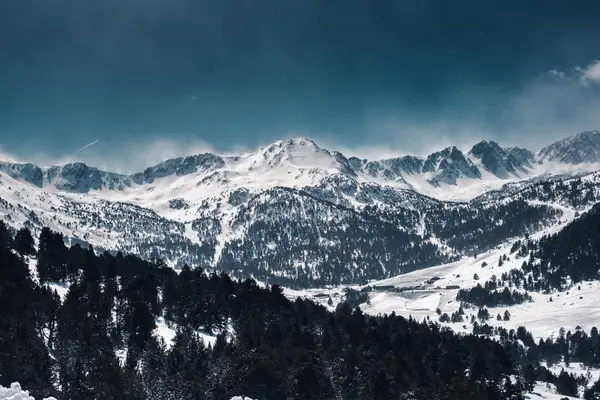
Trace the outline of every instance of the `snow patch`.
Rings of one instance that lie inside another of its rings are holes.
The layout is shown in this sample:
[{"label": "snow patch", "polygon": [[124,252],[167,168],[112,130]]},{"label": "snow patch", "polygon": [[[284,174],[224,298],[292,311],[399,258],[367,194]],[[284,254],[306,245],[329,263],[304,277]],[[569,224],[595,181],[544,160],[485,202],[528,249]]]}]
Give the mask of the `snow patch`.
[{"label": "snow patch", "polygon": [[[0,400],[36,400],[31,396],[29,395],[29,391],[22,389],[19,383],[15,382],[11,384],[10,388],[7,388],[0,386]],[[43,400],[57,400],[52,397],[48,397]]]}]

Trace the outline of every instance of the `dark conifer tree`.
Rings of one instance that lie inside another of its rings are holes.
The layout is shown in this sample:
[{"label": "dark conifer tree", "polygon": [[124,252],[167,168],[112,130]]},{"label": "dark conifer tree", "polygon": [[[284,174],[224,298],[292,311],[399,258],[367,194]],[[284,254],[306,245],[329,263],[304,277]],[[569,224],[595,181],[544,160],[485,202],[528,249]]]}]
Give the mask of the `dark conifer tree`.
[{"label": "dark conifer tree", "polygon": [[15,255],[9,247],[12,241],[4,224],[0,221],[0,303],[2,307],[0,321],[0,385],[7,387],[13,382],[17,381],[37,395],[42,394],[52,394],[51,377],[52,362],[49,356],[47,348],[36,327],[38,324],[36,312],[37,306],[35,302],[36,296],[35,285],[30,276],[28,267],[21,258]]},{"label": "dark conifer tree", "polygon": [[31,255],[35,254],[34,240],[29,229],[23,226],[17,233],[15,237],[14,243],[14,247],[17,252],[22,255]]}]

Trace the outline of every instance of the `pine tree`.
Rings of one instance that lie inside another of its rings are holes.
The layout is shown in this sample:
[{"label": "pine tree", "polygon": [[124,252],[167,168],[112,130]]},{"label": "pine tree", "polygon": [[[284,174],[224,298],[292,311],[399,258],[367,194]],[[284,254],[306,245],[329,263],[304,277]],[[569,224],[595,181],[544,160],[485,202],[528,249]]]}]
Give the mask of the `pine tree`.
[{"label": "pine tree", "polygon": [[568,396],[577,397],[578,395],[578,389],[577,382],[574,376],[562,370],[558,377],[556,385],[557,393]]},{"label": "pine tree", "polygon": [[587,400],[600,400],[600,378],[599,380],[595,382],[592,386],[586,389],[584,393],[584,399]]},{"label": "pine tree", "polygon": [[10,243],[5,226],[0,221],[0,303],[2,307],[2,312],[0,320],[0,385],[7,386],[17,381],[37,394],[51,394],[53,390],[50,383],[52,362],[50,358],[46,347],[36,328],[37,320],[35,298],[35,285],[30,276],[29,269],[22,259],[13,253],[9,247]]},{"label": "pine tree", "polygon": [[64,281],[67,277],[67,267],[65,258],[66,250],[63,237],[61,234],[53,232],[48,228],[43,228],[40,234],[38,253],[38,261],[37,265],[38,275],[41,282],[54,281]]},{"label": "pine tree", "polygon": [[535,370],[531,364],[527,364],[524,368],[523,375],[525,387],[525,390],[529,391],[533,391],[537,377]]},{"label": "pine tree", "polygon": [[12,243],[13,241],[9,231],[8,228],[4,222],[0,220],[0,249],[7,249],[12,248]]},{"label": "pine tree", "polygon": [[23,256],[26,255],[31,255],[35,254],[34,240],[29,229],[25,227],[19,230],[15,236],[14,245],[16,251]]}]

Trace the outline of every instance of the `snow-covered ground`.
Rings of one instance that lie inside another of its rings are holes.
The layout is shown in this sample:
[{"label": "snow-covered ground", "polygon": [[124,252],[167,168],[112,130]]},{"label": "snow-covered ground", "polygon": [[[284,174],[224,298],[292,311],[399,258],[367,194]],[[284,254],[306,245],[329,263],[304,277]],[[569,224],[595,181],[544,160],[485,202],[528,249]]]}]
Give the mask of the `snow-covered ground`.
[{"label": "snow-covered ground", "polygon": [[[490,280],[494,275],[499,279],[502,273],[521,268],[524,258],[516,258],[514,254],[510,254],[511,243],[507,243],[476,257],[467,257],[455,262],[419,270],[380,281],[370,283],[369,301],[360,305],[363,311],[371,315],[388,314],[392,313],[421,320],[428,318],[438,321],[437,309],[450,315],[459,309],[460,305],[455,299],[459,289],[467,289]],[[581,283],[568,291],[549,294],[530,293],[534,302],[507,307],[506,306],[489,308],[491,318],[487,323],[492,326],[501,326],[507,329],[516,329],[520,326],[525,326],[536,339],[556,336],[561,328],[573,331],[579,326],[588,332],[593,326],[600,325],[600,280]],[[298,297],[310,299],[332,310],[343,300],[344,287],[301,290],[284,289],[284,294],[292,300]],[[563,212],[561,223],[549,227],[531,236],[534,240],[544,235],[556,233],[576,218],[576,211],[556,204]],[[478,313],[476,309],[465,309],[467,316],[464,323],[443,323],[458,332],[472,332],[469,315]],[[510,321],[496,321],[497,314],[503,315],[507,309],[511,316]],[[498,266],[500,257],[505,255],[509,258]],[[361,290],[361,286],[351,286],[351,288]]]},{"label": "snow-covered ground", "polygon": [[[520,268],[525,258],[516,258],[514,254],[510,254],[511,242],[475,257],[464,258],[456,262],[420,270],[373,283],[369,285],[376,289],[369,294],[369,302],[361,305],[361,310],[373,315],[394,313],[420,320],[427,318],[438,320],[437,309],[450,315],[459,309],[460,305],[456,300],[457,290],[470,288],[488,281],[494,276],[498,278],[505,272]],[[549,294],[530,293],[534,302],[517,305],[489,308],[491,318],[487,323],[493,326],[501,326],[507,329],[514,329],[524,325],[536,339],[556,336],[562,326],[566,330],[574,330],[578,326],[588,331],[600,321],[600,281],[591,281],[582,283],[568,291]],[[557,232],[576,218],[576,211],[557,204],[553,206],[563,211],[562,222],[532,235],[533,239]],[[476,314],[476,309],[466,309],[465,322],[444,324],[459,332],[471,332],[470,314]],[[509,321],[497,321],[495,317],[499,314],[503,315],[505,310],[509,311],[511,317]],[[505,255],[509,258],[499,267],[499,259]]]},{"label": "snow-covered ground", "polygon": [[[155,322],[156,327],[153,333],[164,340],[167,348],[171,347],[174,339],[176,335],[176,326],[172,323],[168,324],[163,318],[157,318]],[[217,339],[216,335],[210,334],[200,331],[194,331],[203,341],[206,346],[213,346]]]},{"label": "snow-covered ground", "polygon": [[572,362],[567,365],[562,361],[558,363],[553,365],[549,365],[545,362],[543,365],[556,375],[560,374],[563,370],[568,373],[578,376],[585,377],[588,381],[588,387],[590,387],[596,382],[600,379],[600,369],[596,369],[585,366],[583,363],[576,362]]},{"label": "snow-covered ground", "polygon": [[[384,289],[379,292],[375,290],[369,294],[369,302],[361,305],[361,310],[373,315],[394,313],[420,320],[428,317],[437,321],[437,308],[443,313],[451,314],[459,309],[460,305],[455,299],[459,289],[468,288],[487,281],[494,275],[499,278],[502,273],[520,267],[524,259],[516,259],[513,254],[502,266],[498,266],[499,257],[508,253],[509,245],[481,255],[476,258],[469,258],[453,263],[421,270],[375,283],[372,287]],[[531,332],[536,339],[556,336],[561,328],[574,331],[577,325],[588,331],[600,321],[600,281],[584,282],[566,292],[556,292],[548,295],[532,292],[533,302],[510,306],[488,308],[492,318],[488,321],[489,325],[513,329],[524,326]],[[467,316],[465,322],[444,324],[460,332],[472,332],[472,326],[468,321],[471,314],[476,314],[477,309],[464,309]],[[511,317],[509,321],[497,321],[495,317],[499,314],[503,315],[505,310],[509,311]],[[412,288],[420,285],[426,288],[413,290],[395,291],[390,289]],[[427,285],[427,281],[438,278],[435,282]],[[482,268],[484,261],[488,265]],[[476,273],[479,279],[473,279]]]},{"label": "snow-covered ground", "polygon": [[[10,388],[0,386],[0,400],[35,400],[34,397],[30,396],[28,391],[22,389],[19,383],[16,382],[11,384]],[[57,400],[52,397],[43,399],[46,400]]]},{"label": "snow-covered ground", "polygon": [[[490,280],[493,276],[500,277],[503,272],[521,268],[524,258],[516,258],[514,254],[509,254],[512,243],[507,243],[474,258],[464,258],[456,262],[419,270],[367,285],[374,289],[369,294],[369,301],[360,305],[364,312],[375,315],[392,313],[421,320],[428,318],[438,321],[437,309],[450,315],[461,307],[456,300],[458,290],[472,287]],[[532,293],[533,302],[507,307],[488,307],[491,317],[487,323],[492,326],[501,326],[507,329],[515,329],[524,325],[537,341],[541,338],[556,337],[561,329],[574,331],[578,326],[588,332],[592,327],[600,325],[600,281],[595,280],[582,283],[562,292],[554,292],[550,294]],[[329,289],[297,291],[286,289],[285,294],[291,298],[299,296],[311,299],[327,306],[326,301],[330,298],[335,299],[333,306],[329,305],[330,310],[343,300],[343,287]],[[574,375],[586,377],[590,386],[600,378],[600,370],[587,367],[578,362],[567,365],[561,363],[546,366],[556,375],[563,370]],[[525,397],[532,400],[547,400],[576,399],[571,397],[557,394],[553,385],[538,383],[533,391]],[[560,231],[567,224],[577,218],[574,210],[558,205],[553,205],[563,211],[562,222],[533,235],[533,239]],[[466,317],[463,323],[442,323],[458,332],[471,333],[470,314],[477,314],[477,309],[465,309]],[[496,314],[503,315],[505,310],[509,311],[511,317],[509,321],[497,321]],[[499,258],[505,255],[509,258],[499,267]],[[474,279],[474,274],[478,274],[478,279]]]},{"label": "snow-covered ground", "polygon": [[329,288],[325,288],[300,290],[296,290],[288,288],[283,288],[283,293],[289,300],[293,301],[298,297],[310,300],[325,307],[330,311],[334,311],[338,304],[344,300],[343,295],[344,289],[348,287],[356,289],[360,289],[360,286],[356,285],[357,286],[340,286]]},{"label": "snow-covered ground", "polygon": [[579,398],[557,394],[556,389],[553,384],[549,384],[542,382],[538,382],[535,386],[533,391],[525,395],[525,399],[530,400],[561,400],[565,399],[572,400],[576,400]]}]

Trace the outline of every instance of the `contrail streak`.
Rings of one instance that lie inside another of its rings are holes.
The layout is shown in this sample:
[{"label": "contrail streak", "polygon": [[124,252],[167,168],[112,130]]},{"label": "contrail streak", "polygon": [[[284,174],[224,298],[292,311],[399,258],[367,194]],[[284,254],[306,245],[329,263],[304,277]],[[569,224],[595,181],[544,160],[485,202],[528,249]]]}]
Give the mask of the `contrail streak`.
[{"label": "contrail streak", "polygon": [[73,153],[74,154],[76,154],[87,148],[88,148],[98,143],[101,140],[96,140],[82,147]]}]

